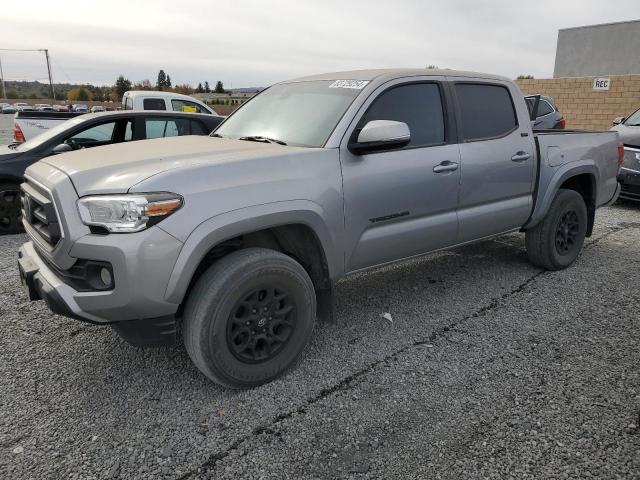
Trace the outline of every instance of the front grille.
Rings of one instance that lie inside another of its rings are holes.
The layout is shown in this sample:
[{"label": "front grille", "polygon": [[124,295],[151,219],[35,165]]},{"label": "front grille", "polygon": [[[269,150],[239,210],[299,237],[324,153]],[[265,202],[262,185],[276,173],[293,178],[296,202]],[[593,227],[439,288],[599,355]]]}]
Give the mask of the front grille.
[{"label": "front grille", "polygon": [[640,149],[632,148],[625,146],[624,151],[624,160],[623,167],[637,171],[640,171]]},{"label": "front grille", "polygon": [[60,240],[61,236],[61,230],[59,222],[53,202],[48,192],[38,190],[28,182],[21,185],[22,193],[22,213],[24,221],[28,224],[37,235],[49,245],[54,248]]}]

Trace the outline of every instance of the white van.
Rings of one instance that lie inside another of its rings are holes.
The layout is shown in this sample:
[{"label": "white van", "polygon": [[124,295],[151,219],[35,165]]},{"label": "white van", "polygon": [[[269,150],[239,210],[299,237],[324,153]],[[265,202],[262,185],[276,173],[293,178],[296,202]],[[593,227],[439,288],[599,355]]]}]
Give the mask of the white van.
[{"label": "white van", "polygon": [[200,101],[193,97],[177,93],[160,91],[144,91],[128,91],[123,94],[122,104],[124,110],[168,110],[218,115],[215,111]]}]

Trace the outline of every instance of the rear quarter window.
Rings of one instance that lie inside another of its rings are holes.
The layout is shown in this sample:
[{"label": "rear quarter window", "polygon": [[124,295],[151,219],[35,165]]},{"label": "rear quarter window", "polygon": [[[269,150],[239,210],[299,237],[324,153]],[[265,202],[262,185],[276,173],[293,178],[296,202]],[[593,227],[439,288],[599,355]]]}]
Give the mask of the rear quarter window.
[{"label": "rear quarter window", "polygon": [[144,98],[143,101],[143,110],[166,110],[165,100],[160,98]]},{"label": "rear quarter window", "polygon": [[514,131],[518,126],[517,117],[509,90],[505,86],[489,84],[457,83],[455,88],[460,114],[460,120],[462,136],[465,141],[471,141],[502,137]]}]

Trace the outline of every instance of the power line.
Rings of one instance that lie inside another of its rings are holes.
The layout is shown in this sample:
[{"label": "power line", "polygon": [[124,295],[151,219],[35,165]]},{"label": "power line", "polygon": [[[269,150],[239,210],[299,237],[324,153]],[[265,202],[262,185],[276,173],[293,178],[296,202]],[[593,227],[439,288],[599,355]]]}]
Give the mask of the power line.
[{"label": "power line", "polygon": [[[5,51],[28,52],[44,52],[47,68],[50,87],[51,98],[52,102],[55,102],[55,95],[53,83],[52,78],[50,61],[49,56],[48,49],[27,49],[5,48],[0,48],[0,51]],[[2,77],[2,86],[4,92],[4,78],[0,72],[0,77]]]},{"label": "power line", "polygon": [[52,56],[50,56],[51,61],[53,62],[58,69],[62,72],[69,82],[70,83],[74,83],[64,69],[62,69],[62,68]]}]

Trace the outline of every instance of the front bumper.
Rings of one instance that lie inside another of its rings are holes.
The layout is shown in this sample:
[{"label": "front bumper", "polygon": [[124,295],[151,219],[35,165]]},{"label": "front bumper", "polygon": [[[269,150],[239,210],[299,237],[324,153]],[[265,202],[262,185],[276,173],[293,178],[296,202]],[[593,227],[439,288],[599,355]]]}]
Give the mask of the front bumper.
[{"label": "front bumper", "polygon": [[31,241],[19,247],[18,262],[21,279],[31,300],[43,300],[54,313],[96,324],[109,324],[127,340],[138,345],[167,344],[175,339],[175,325],[174,316],[179,305],[164,300],[167,283],[183,243],[155,226],[144,231],[133,234],[119,235],[87,235],[77,240],[70,251],[72,257],[108,262],[112,265],[115,285],[112,290],[77,291],[67,283],[43,257]]},{"label": "front bumper", "polygon": [[618,174],[618,181],[621,186],[620,198],[640,202],[640,171],[623,167]]}]

